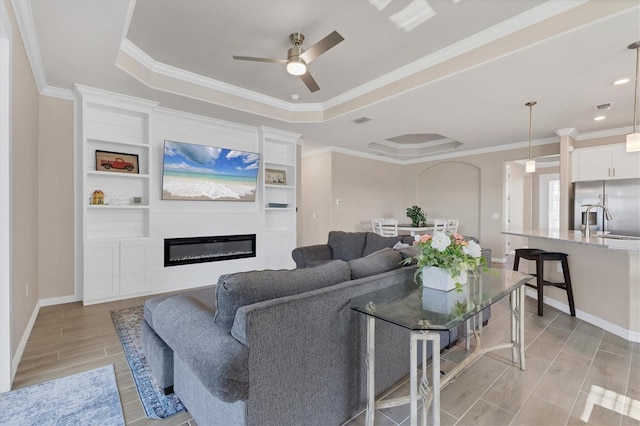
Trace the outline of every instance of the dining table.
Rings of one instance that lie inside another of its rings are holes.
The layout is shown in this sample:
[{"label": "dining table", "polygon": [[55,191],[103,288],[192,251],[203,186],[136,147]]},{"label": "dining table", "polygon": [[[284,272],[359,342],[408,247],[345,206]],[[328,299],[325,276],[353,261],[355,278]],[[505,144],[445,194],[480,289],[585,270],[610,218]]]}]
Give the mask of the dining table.
[{"label": "dining table", "polygon": [[408,232],[412,236],[426,233],[433,232],[434,228],[432,224],[430,226],[427,222],[426,226],[421,226],[415,227],[409,224],[403,225],[398,225],[397,229],[399,233],[403,233]]}]

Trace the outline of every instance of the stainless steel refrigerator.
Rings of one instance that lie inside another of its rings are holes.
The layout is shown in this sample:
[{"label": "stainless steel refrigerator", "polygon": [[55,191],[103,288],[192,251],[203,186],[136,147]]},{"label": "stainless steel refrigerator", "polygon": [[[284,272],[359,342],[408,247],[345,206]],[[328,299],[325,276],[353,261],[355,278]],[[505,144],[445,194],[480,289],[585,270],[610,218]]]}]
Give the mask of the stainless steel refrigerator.
[{"label": "stainless steel refrigerator", "polygon": [[573,222],[570,229],[580,229],[581,224],[586,224],[586,218],[583,214],[587,208],[581,205],[599,203],[606,205],[613,219],[607,221],[601,208],[592,208],[591,213],[595,212],[595,224],[591,229],[597,228],[598,231],[608,231],[612,234],[635,236],[640,237],[640,178],[615,180],[574,182]]}]

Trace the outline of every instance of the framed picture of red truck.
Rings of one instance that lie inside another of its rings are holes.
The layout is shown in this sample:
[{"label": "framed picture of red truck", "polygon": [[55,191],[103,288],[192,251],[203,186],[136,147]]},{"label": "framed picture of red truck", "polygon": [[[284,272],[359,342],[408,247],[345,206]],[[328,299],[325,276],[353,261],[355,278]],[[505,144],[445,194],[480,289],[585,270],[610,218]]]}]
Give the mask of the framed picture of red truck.
[{"label": "framed picture of red truck", "polygon": [[139,174],[138,154],[131,154],[96,150],[96,170],[100,171]]}]

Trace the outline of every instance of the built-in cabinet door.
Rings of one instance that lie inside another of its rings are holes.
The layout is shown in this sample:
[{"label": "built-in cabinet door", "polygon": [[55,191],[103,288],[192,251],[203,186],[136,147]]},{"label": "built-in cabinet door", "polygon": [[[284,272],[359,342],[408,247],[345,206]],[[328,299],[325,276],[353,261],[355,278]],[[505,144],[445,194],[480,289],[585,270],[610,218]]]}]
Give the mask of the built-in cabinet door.
[{"label": "built-in cabinet door", "polygon": [[607,180],[636,178],[640,177],[640,152],[626,152],[626,148],[625,144],[617,144],[598,147],[593,147],[574,150],[572,158],[572,181]]},{"label": "built-in cabinet door", "polygon": [[608,146],[601,147],[575,150],[572,161],[577,162],[577,176],[573,176],[575,181],[602,180],[611,178],[611,148]]},{"label": "built-in cabinet door", "polygon": [[143,293],[148,291],[150,275],[148,270],[149,266],[149,245],[147,240],[124,240],[120,242],[120,295],[129,295]]},{"label": "built-in cabinet door", "polygon": [[88,301],[111,298],[117,296],[119,292],[120,277],[119,266],[120,259],[119,252],[119,241],[100,241],[98,242],[89,242],[85,243],[84,276],[84,291],[83,300]]},{"label": "built-in cabinet door", "polygon": [[275,232],[271,233],[266,233],[265,236],[266,240],[264,246],[266,252],[264,256],[267,269],[295,269],[296,266],[291,255],[292,247],[295,247],[296,239],[295,234],[280,232]]},{"label": "built-in cabinet door", "polygon": [[612,179],[624,179],[640,177],[640,152],[627,152],[624,144],[622,145],[617,145],[612,147],[611,152],[613,175]]}]

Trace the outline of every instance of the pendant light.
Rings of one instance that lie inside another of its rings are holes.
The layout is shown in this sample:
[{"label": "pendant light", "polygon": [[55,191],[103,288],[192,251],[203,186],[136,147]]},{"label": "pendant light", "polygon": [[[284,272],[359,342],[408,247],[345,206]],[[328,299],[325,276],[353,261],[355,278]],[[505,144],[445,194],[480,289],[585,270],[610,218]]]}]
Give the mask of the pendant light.
[{"label": "pendant light", "polygon": [[633,130],[633,132],[626,137],[626,151],[629,152],[640,151],[640,133],[636,131],[636,113],[637,109],[638,93],[638,78],[639,80],[638,72],[640,57],[640,41],[630,44],[627,48],[636,50],[636,67],[635,80],[634,103]]},{"label": "pendant light", "polygon": [[529,155],[528,159],[525,164],[525,173],[531,173],[535,172],[535,160],[533,160],[531,155],[532,137],[532,107],[538,103],[534,101],[526,102],[525,106],[528,106],[530,110],[529,119],[529,146],[528,144],[529,151]]}]

